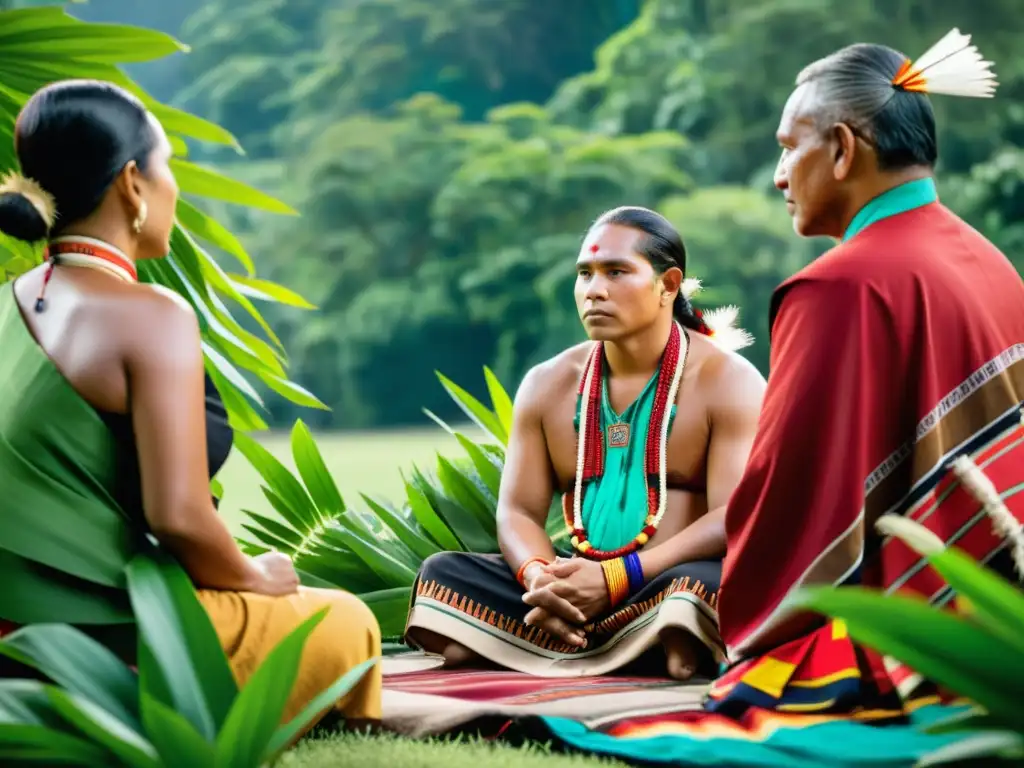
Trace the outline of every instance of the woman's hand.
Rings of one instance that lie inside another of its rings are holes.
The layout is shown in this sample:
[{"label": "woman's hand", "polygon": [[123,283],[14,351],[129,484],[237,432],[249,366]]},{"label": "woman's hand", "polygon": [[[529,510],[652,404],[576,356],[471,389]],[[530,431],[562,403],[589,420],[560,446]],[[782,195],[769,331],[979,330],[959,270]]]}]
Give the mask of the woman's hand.
[{"label": "woman's hand", "polygon": [[290,557],[280,552],[270,551],[250,559],[259,575],[258,582],[250,591],[271,596],[283,596],[296,593],[300,585],[298,574]]}]

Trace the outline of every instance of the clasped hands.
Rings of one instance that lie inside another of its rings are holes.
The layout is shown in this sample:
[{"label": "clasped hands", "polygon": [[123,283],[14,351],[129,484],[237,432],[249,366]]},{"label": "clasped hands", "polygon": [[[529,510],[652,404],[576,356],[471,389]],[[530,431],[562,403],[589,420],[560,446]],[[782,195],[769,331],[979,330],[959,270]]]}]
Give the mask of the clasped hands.
[{"label": "clasped hands", "polygon": [[610,604],[607,586],[603,571],[599,563],[581,558],[557,558],[555,562],[547,565],[537,564],[527,580],[527,590],[523,596],[523,602],[532,607],[525,617],[525,623],[539,628],[569,644],[582,648],[587,645],[583,625],[607,610]]}]

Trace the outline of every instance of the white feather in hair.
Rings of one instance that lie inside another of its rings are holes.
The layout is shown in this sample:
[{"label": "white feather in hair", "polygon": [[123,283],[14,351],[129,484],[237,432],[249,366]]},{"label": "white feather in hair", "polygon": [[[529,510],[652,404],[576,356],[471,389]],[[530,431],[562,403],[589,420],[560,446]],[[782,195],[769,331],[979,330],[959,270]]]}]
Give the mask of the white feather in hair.
[{"label": "white feather in hair", "polygon": [[754,340],[753,336],[745,330],[736,326],[739,313],[739,307],[730,305],[702,312],[702,320],[712,332],[710,339],[719,346],[730,351],[736,351],[751,345]]},{"label": "white feather in hair", "polygon": [[992,98],[998,84],[991,69],[993,62],[984,60],[976,46],[970,44],[971,37],[954,28],[915,61],[907,60],[893,79],[893,85],[907,91],[976,98]]}]

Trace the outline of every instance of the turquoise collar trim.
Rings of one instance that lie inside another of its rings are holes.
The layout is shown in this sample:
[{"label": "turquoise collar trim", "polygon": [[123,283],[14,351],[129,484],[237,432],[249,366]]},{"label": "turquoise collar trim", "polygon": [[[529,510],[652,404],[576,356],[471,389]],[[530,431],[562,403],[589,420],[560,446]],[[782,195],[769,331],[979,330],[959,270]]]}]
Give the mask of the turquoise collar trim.
[{"label": "turquoise collar trim", "polygon": [[937,201],[938,195],[934,180],[930,177],[905,183],[891,189],[873,199],[860,210],[851,222],[842,239],[844,243],[869,226],[883,219],[915,209]]}]

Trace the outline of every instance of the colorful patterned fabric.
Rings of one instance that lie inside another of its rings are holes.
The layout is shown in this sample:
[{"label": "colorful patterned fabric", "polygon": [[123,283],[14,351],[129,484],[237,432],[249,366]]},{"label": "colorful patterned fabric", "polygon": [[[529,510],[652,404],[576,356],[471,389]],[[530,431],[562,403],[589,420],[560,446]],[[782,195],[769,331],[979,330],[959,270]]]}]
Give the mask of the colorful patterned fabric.
[{"label": "colorful patterned fabric", "polygon": [[516,740],[552,741],[565,747],[648,763],[747,766],[907,766],[928,752],[950,743],[954,737],[923,734],[918,726],[958,713],[963,706],[941,705],[936,698],[918,700],[908,707],[908,721],[880,728],[869,713],[841,720],[822,715],[786,714],[751,708],[739,720],[701,710],[708,685],[701,683],[684,684],[660,678],[616,676],[554,679],[498,670],[438,671],[439,659],[411,654],[385,660],[384,718],[386,726],[408,736],[419,737],[452,732],[469,731]]}]

